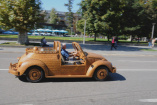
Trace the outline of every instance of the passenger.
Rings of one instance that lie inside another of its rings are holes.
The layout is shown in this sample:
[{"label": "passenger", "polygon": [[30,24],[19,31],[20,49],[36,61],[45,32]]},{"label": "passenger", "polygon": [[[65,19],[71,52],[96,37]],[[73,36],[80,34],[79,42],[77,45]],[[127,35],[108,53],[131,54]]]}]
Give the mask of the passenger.
[{"label": "passenger", "polygon": [[44,36],[41,40],[41,45],[42,47],[46,46],[50,46],[46,44],[47,42]]}]

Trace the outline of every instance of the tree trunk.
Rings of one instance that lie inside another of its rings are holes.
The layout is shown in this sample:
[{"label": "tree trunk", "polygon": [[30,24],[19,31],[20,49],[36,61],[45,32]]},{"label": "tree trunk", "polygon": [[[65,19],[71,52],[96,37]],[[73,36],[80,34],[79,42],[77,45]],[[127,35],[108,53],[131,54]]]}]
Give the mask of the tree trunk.
[{"label": "tree trunk", "polygon": [[108,43],[109,41],[110,37],[109,39],[109,33],[108,36]]},{"label": "tree trunk", "polygon": [[138,34],[138,44],[140,42],[140,38]]},{"label": "tree trunk", "polygon": [[131,38],[131,44],[133,42],[134,36],[133,34]]},{"label": "tree trunk", "polygon": [[25,45],[29,44],[28,35],[27,37],[27,32],[19,32],[18,39],[18,43],[23,44],[27,44]]},{"label": "tree trunk", "polygon": [[96,41],[96,32],[94,36],[94,41]]}]

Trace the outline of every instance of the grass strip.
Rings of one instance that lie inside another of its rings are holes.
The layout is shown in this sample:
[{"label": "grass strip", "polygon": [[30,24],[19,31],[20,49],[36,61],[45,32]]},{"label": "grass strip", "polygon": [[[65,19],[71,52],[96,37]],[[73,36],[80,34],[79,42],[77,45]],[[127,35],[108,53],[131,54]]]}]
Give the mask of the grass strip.
[{"label": "grass strip", "polygon": [[4,42],[6,43],[1,43],[0,45],[11,46],[40,46],[40,43],[29,43],[29,45],[20,45],[19,43],[13,42]]},{"label": "grass strip", "polygon": [[151,49],[140,49],[143,51],[157,51],[157,50]]},{"label": "grass strip", "polygon": [[[81,37],[67,37],[55,36],[34,36],[28,35],[28,38],[31,39],[42,39],[44,37],[47,39],[54,40],[68,40],[79,41],[83,41],[83,38]],[[0,38],[18,38],[18,35],[0,35]],[[108,40],[108,39],[98,38],[97,37],[96,42],[107,42]],[[124,40],[119,40],[120,43],[131,43],[130,41]],[[94,38],[90,38],[86,37],[85,40],[86,41],[93,41],[94,43]],[[148,44],[145,42],[140,42],[140,44]],[[139,44],[137,42],[137,41],[133,41],[132,43]],[[112,39],[109,40],[110,42],[111,40]]]}]

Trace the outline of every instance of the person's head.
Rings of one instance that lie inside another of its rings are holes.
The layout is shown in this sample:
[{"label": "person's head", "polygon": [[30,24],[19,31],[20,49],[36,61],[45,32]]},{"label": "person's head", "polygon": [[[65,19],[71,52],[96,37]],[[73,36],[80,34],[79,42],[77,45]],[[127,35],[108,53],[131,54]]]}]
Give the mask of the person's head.
[{"label": "person's head", "polygon": [[62,45],[62,49],[66,49],[66,43],[63,43]]}]

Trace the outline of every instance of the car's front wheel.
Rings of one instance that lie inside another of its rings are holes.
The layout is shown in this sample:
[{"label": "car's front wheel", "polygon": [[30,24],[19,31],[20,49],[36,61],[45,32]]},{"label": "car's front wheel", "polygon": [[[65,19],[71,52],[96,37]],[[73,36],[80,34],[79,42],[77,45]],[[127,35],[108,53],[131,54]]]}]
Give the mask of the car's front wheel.
[{"label": "car's front wheel", "polygon": [[28,81],[26,80],[26,76],[24,75],[20,76],[18,76],[18,79],[24,82]]},{"label": "car's front wheel", "polygon": [[35,83],[40,82],[44,77],[44,73],[42,69],[38,67],[31,67],[30,69],[29,67],[26,77],[27,81]]},{"label": "car's front wheel", "polygon": [[107,79],[108,75],[108,68],[106,67],[98,67],[95,72],[94,74],[94,78],[99,81],[103,81]]}]

